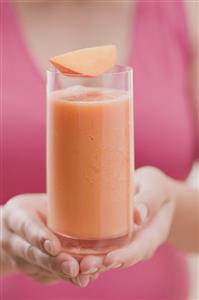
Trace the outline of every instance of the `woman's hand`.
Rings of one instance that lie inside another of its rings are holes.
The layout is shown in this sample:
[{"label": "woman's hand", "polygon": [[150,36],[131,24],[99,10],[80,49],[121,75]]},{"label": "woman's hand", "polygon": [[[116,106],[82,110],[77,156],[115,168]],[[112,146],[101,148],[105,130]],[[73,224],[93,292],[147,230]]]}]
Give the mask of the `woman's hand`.
[{"label": "woman's hand", "polygon": [[60,243],[56,236],[50,231],[46,225],[46,209],[47,211],[46,195],[40,194],[32,194],[28,195],[20,195],[13,198],[2,208],[2,235],[1,246],[4,254],[3,258],[7,261],[6,263],[11,266],[13,270],[25,272],[26,274],[39,281],[45,283],[51,283],[61,279],[75,283],[76,283],[75,277],[79,274],[79,265],[76,259],[66,253],[62,252]]},{"label": "woman's hand", "polygon": [[134,205],[135,209],[134,214],[134,223],[135,221],[133,240],[126,246],[108,253],[105,257],[88,256],[82,259],[80,266],[80,270],[82,274],[96,274],[102,271],[120,267],[123,268],[131,266],[139,262],[150,258],[159,246],[166,241],[171,227],[175,206],[172,194],[172,181],[167,176],[157,169],[152,167],[145,167],[138,169],[135,173],[135,190]]}]

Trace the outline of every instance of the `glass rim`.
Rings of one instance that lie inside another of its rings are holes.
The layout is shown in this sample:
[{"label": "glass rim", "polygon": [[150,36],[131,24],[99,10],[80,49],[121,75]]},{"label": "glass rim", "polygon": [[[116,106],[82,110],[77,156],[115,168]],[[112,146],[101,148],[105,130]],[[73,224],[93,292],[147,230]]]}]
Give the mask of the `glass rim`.
[{"label": "glass rim", "polygon": [[[109,75],[115,76],[116,75],[120,75],[124,74],[133,73],[133,68],[129,66],[117,64],[114,67],[98,76],[90,76],[78,74],[63,73],[61,72],[53,66],[51,65],[48,66],[46,73],[49,74],[56,74],[60,76],[67,77],[72,77],[76,78],[85,77],[90,79],[103,77]],[[121,70],[116,71],[115,69],[117,68]]]}]

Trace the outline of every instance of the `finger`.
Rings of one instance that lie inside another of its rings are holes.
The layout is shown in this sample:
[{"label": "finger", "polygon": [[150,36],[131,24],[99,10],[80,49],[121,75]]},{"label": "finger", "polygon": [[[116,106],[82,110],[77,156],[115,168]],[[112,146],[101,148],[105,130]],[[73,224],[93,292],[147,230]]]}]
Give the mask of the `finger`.
[{"label": "finger", "polygon": [[80,267],[81,274],[89,275],[100,271],[103,267],[103,257],[101,256],[94,256],[90,255],[85,257],[81,260]]},{"label": "finger", "polygon": [[75,258],[66,253],[59,253],[56,257],[50,256],[42,252],[37,248],[31,245],[26,241],[19,236],[10,233],[10,234],[7,238],[7,243],[4,244],[5,250],[12,256],[18,257],[23,259],[30,263],[38,266],[53,273],[55,273],[61,276],[76,277],[79,272],[79,265]]},{"label": "finger", "polygon": [[140,190],[140,192],[134,196],[134,219],[137,225],[143,224],[147,221],[151,219],[159,210],[161,206],[162,206],[168,201],[167,196],[163,196],[168,194],[166,193],[162,193],[158,197],[157,193],[150,188],[150,190]]},{"label": "finger", "polygon": [[[167,177],[160,171],[151,167],[140,169],[136,170],[135,175],[135,185],[137,188],[137,192],[134,196],[134,219],[137,224],[142,224],[149,220],[159,211],[160,207],[169,201],[170,193]],[[161,188],[158,187],[161,186]]]},{"label": "finger", "polygon": [[30,212],[24,212],[23,209],[17,207],[17,214],[15,214],[15,210],[16,206],[13,206],[5,210],[5,218],[6,224],[10,230],[21,236],[22,238],[26,240],[32,245],[39,248],[41,251],[46,252],[52,255],[57,255],[61,250],[61,245],[58,239],[47,227],[37,215]]},{"label": "finger", "polygon": [[45,270],[49,270],[49,263],[47,263],[47,259],[51,257],[46,254],[43,253],[38,249],[31,245],[26,241],[24,240],[19,236],[10,232],[8,236],[7,236],[3,246],[5,251],[12,257],[14,257],[18,259],[22,259],[26,261],[28,263],[34,265],[32,266],[36,265],[41,267]]},{"label": "finger", "polygon": [[110,252],[104,259],[104,265],[108,268],[127,267],[134,264],[140,262],[138,261],[144,260],[150,258],[160,244],[165,241],[169,232],[170,225],[173,212],[173,207],[172,203],[167,203],[162,207],[160,211],[150,224],[145,228],[139,231],[136,235],[133,241],[128,245],[120,249]]},{"label": "finger", "polygon": [[141,203],[135,203],[134,206],[134,223],[138,225],[141,225],[145,223],[148,219],[149,211],[147,206],[145,205],[147,204]]},{"label": "finger", "polygon": [[80,287],[82,288],[87,286],[89,284],[90,280],[89,275],[86,275],[80,274],[74,279],[71,280]]},{"label": "finger", "polygon": [[23,272],[27,275],[38,281],[48,284],[49,283],[55,283],[59,281],[61,279],[51,273],[37,266],[35,266],[26,262],[25,260],[18,258],[16,258],[15,261],[18,269]]},{"label": "finger", "polygon": [[79,264],[77,260],[75,258],[68,254],[64,252],[62,252],[55,258],[54,259],[58,267],[61,263],[61,269],[64,274],[72,278],[76,277],[79,273]]}]

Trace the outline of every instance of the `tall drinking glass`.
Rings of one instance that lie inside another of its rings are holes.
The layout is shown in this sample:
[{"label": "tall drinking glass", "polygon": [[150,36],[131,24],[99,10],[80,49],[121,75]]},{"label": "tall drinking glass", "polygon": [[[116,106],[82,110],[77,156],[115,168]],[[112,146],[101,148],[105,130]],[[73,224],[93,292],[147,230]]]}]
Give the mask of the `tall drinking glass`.
[{"label": "tall drinking glass", "polygon": [[59,72],[54,69],[47,71],[47,183],[48,205],[48,225],[58,236],[67,252],[79,256],[91,254],[100,255],[126,244],[130,241],[133,228],[133,185],[134,151],[133,146],[132,69],[128,67],[116,66],[113,70],[97,77],[70,76]]}]

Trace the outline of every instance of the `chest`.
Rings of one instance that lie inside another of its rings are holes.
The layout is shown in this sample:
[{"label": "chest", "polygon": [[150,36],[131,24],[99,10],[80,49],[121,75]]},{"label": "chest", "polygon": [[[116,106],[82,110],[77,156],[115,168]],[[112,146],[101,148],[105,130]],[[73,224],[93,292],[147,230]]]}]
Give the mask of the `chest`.
[{"label": "chest", "polygon": [[27,47],[37,66],[42,74],[46,69],[49,57],[75,49],[84,48],[97,45],[114,44],[118,45],[118,62],[124,65],[128,52],[128,41],[132,32],[132,20],[133,8],[132,4],[128,1],[122,4],[118,1],[113,1],[112,5],[109,1],[92,1],[94,2],[81,1],[77,4],[73,1],[62,1],[62,3],[57,3],[53,6],[45,5],[42,9],[42,5],[38,7],[34,5],[31,9],[27,4],[20,4],[16,7],[20,28]]},{"label": "chest", "polygon": [[[135,155],[136,167],[147,165],[152,165],[161,169],[169,175],[182,180],[187,176],[194,159],[195,144],[193,119],[191,107],[191,100],[189,92],[187,59],[180,40],[175,39],[166,22],[161,23],[150,13],[145,15],[145,23],[140,16],[135,23],[134,38],[134,45],[130,47],[130,54],[128,64],[134,67],[134,113],[135,135]],[[42,192],[45,188],[45,125],[46,121],[45,84],[37,67],[33,64],[30,56],[16,28],[16,24],[10,22],[6,29],[6,33],[3,37],[3,49],[4,53],[3,68],[3,127],[4,134],[2,141],[4,146],[5,180],[9,185],[7,198],[19,193]],[[17,55],[17,60],[13,54],[13,50]]]}]

